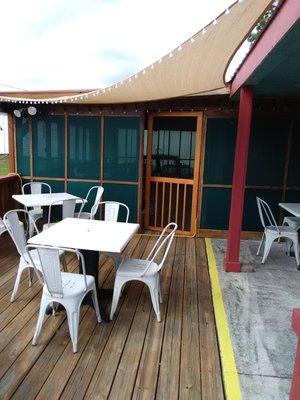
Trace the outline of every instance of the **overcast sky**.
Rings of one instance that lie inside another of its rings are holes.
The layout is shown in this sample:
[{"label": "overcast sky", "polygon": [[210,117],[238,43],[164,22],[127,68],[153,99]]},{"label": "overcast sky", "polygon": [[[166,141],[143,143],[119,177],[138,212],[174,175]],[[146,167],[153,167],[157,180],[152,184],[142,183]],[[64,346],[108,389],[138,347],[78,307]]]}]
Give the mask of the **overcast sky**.
[{"label": "overcast sky", "polygon": [[4,85],[30,90],[90,88],[101,88],[126,78],[166,54],[195,33],[228,7],[235,0],[150,0],[52,0],[3,0],[1,4],[0,23],[1,50],[0,73],[0,90],[8,90]]}]

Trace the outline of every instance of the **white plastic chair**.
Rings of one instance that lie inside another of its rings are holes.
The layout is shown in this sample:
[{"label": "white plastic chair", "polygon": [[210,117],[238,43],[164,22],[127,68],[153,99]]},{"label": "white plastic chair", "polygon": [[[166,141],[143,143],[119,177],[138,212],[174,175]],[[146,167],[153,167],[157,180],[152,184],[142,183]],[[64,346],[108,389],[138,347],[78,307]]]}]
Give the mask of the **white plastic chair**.
[{"label": "white plastic chair", "polygon": [[[152,303],[158,322],[161,321],[159,302],[162,302],[162,297],[160,287],[160,271],[164,263],[169,250],[177,228],[177,224],[173,223],[169,223],[164,229],[151,251],[146,260],[126,258],[122,261],[117,270],[116,275],[110,317],[112,320],[116,310],[122,290],[123,285],[130,281],[135,280],[141,281],[147,285],[150,291]],[[165,250],[159,265],[154,261],[158,256],[165,245]],[[168,230],[171,230],[166,236],[165,235]]]},{"label": "white plastic chair", "polygon": [[[120,208],[124,208],[126,212],[125,221],[123,222],[127,223],[129,218],[130,211],[127,205],[123,203],[112,201],[105,201],[99,203],[99,207],[104,206],[104,221],[112,222],[116,222],[118,221]],[[121,254],[119,253],[114,253],[110,252],[112,253],[104,253],[106,254],[113,259],[114,264],[116,269],[117,269],[120,263],[121,259]]]},{"label": "white plastic chair", "polygon": [[77,199],[67,199],[69,200],[57,201],[53,202],[49,207],[48,219],[48,223],[43,225],[43,230],[47,229],[51,226],[55,224],[56,222],[51,223],[51,219],[52,207],[54,206],[61,205],[62,207],[62,219],[69,218],[73,218],[75,210],[76,202]]},{"label": "white plastic chair", "polygon": [[[30,193],[31,194],[41,194],[44,187],[45,191],[45,192],[50,193],[52,192],[51,187],[49,184],[42,182],[27,182],[29,183],[25,183],[22,187],[22,194],[24,194],[27,192],[26,189],[28,186]],[[26,206],[25,209],[28,211],[34,222],[43,217],[43,211],[42,207],[38,206],[36,206],[28,210]],[[34,229],[33,224],[29,224],[29,237],[33,237],[32,236]]]},{"label": "white plastic chair", "polygon": [[[103,194],[104,190],[105,189],[101,186],[92,186],[94,187],[90,188],[80,209],[78,213],[75,213],[75,218],[77,217],[83,219],[94,219],[98,209],[99,203]],[[83,212],[83,207],[84,209],[85,204],[89,202],[89,199],[93,192],[95,192],[96,190],[95,200],[90,212]]]},{"label": "white plastic chair", "polygon": [[[92,291],[92,299],[98,322],[100,323],[101,319],[94,276],[86,275],[84,258],[80,252],[74,249],[54,247],[28,245],[26,249],[29,249],[30,258],[33,251],[37,252],[38,256],[39,264],[33,259],[31,261],[35,268],[38,276],[43,286],[43,290],[38,319],[32,343],[32,345],[36,345],[40,334],[47,306],[52,303],[60,303],[66,310],[70,335],[73,346],[73,352],[76,353],[78,346],[78,335],[80,308],[82,301],[88,292]],[[59,252],[64,251],[75,253],[80,260],[83,274],[79,274],[60,271]],[[43,275],[38,272],[41,270]]]},{"label": "white plastic chair", "polygon": [[278,226],[276,222],[272,212],[268,204],[260,198],[256,197],[259,214],[261,222],[264,228],[264,232],[258,248],[257,255],[259,255],[262,246],[265,241],[262,262],[264,263],[270,251],[272,244],[276,239],[283,238],[287,238],[287,247],[289,250],[289,242],[291,241],[294,245],[296,261],[299,267],[299,254],[298,233],[292,227],[284,225]]},{"label": "white plastic chair", "polygon": [[[31,258],[32,259],[36,260],[36,266],[39,270],[39,264],[37,258],[37,253],[33,251],[30,259],[26,248],[27,242],[23,223],[19,219],[19,214],[23,213],[28,219],[33,226],[36,233],[40,233],[39,232],[36,225],[29,213],[23,209],[17,209],[7,212],[4,216],[4,222],[20,256],[19,266],[18,267],[17,274],[11,298],[12,303],[15,299],[19,285],[22,274],[25,269],[29,269],[29,286],[33,285],[32,284],[32,274],[34,267],[31,262]],[[62,264],[64,270],[67,271],[67,266],[65,258],[63,253],[61,253],[60,257]]]}]

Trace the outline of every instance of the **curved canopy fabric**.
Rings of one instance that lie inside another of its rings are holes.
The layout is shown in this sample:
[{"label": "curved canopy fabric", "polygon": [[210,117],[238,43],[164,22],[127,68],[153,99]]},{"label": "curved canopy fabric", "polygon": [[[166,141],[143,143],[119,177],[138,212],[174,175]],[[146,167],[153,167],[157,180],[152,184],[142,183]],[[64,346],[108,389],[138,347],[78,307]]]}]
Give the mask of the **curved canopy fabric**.
[{"label": "curved canopy fabric", "polygon": [[67,92],[56,97],[46,92],[40,92],[38,96],[28,92],[5,96],[0,94],[0,100],[18,99],[42,102],[65,102],[93,104],[140,102],[195,95],[206,95],[218,92],[227,93],[228,89],[224,81],[225,72],[236,50],[245,39],[261,16],[273,1],[267,0],[239,0],[210,24],[176,49],[155,63],[129,78],[107,88],[71,95]]}]

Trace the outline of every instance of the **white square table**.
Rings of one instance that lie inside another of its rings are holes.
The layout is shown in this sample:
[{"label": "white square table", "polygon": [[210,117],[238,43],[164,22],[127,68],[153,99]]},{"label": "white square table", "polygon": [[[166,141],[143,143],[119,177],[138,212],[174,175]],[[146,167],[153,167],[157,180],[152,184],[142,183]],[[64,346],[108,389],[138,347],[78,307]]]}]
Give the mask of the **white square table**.
[{"label": "white square table", "polygon": [[72,199],[77,199],[78,204],[79,203],[83,201],[77,196],[67,193],[62,192],[64,193],[51,193],[33,194],[29,194],[13,195],[12,198],[22,204],[26,207],[37,207],[49,206],[54,202],[58,201],[62,201]]},{"label": "white square table", "polygon": [[287,211],[293,215],[297,217],[300,217],[300,203],[279,203],[279,206]]},{"label": "white square table", "polygon": [[[66,218],[40,233],[27,240],[29,244],[43,245],[48,246],[55,246],[78,249],[82,252],[85,260],[85,265],[86,273],[94,276],[98,293],[101,317],[105,321],[110,321],[101,306],[101,294],[98,285],[98,268],[99,252],[115,253],[120,254],[133,236],[139,230],[139,224],[80,219],[74,218]],[[113,291],[109,291],[110,296]]]}]

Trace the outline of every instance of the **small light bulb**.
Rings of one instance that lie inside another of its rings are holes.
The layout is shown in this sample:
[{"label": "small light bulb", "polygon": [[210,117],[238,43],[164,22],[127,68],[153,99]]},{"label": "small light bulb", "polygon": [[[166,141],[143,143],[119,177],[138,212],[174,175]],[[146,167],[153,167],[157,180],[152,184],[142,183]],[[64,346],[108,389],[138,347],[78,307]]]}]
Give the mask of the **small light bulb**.
[{"label": "small light bulb", "polygon": [[216,25],[217,24],[217,20],[215,19],[214,18],[213,25]]},{"label": "small light bulb", "polygon": [[195,41],[193,37],[190,39],[191,44],[192,43],[194,43],[194,41]]}]

